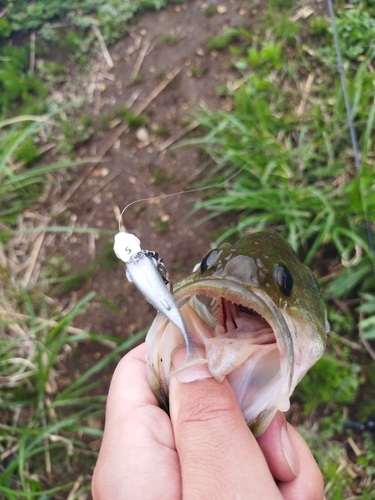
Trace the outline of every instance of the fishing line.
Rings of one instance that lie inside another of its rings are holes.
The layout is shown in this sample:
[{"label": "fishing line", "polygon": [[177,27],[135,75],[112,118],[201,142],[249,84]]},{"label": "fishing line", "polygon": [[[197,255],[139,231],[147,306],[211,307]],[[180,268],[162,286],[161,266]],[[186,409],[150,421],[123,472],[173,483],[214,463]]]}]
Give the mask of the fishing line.
[{"label": "fishing line", "polygon": [[150,303],[162,314],[181,331],[186,347],[185,361],[183,367],[178,371],[207,362],[201,356],[187,327],[181,312],[172,295],[172,285],[167,268],[157,252],[143,249],[140,240],[133,234],[121,230],[121,223],[122,217],[127,208],[136,203],[156,199],[163,199],[182,194],[196,192],[225,185],[243,170],[243,168],[237,171],[222,183],[159,196],[148,197],[136,200],[128,204],[121,212],[119,218],[119,233],[115,235],[114,250],[117,257],[126,264],[126,275],[129,281],[133,282],[146,299]]},{"label": "fishing line", "polygon": [[[332,0],[327,0],[327,2],[331,23],[338,66],[338,71],[340,75],[341,85],[344,98],[350,134],[351,141],[353,149],[353,153],[354,161],[357,172],[361,170],[362,168],[358,143],[357,136],[354,124],[352,109],[350,102],[345,76],[342,56],[339,41],[334,11],[333,8]],[[365,214],[365,223],[369,248],[373,258],[372,261],[373,273],[375,277],[375,252],[374,237],[371,225]]]},{"label": "fishing line", "polygon": [[119,222],[118,220],[119,227],[119,231],[121,231],[121,221],[124,214],[127,209],[134,204],[141,202],[160,199],[164,199],[184,194],[188,194],[190,193],[197,192],[209,189],[217,188],[223,186],[229,182],[245,169],[243,167],[230,176],[229,178],[220,183],[215,184],[207,186],[185,190],[168,194],[143,198],[135,200],[128,204],[121,212],[119,216]]}]

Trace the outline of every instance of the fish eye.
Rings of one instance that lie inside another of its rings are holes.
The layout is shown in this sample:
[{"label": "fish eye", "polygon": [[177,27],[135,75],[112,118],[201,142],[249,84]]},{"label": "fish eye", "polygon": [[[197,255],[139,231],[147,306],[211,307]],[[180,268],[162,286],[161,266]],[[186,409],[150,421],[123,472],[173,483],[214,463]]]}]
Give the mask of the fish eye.
[{"label": "fish eye", "polygon": [[288,297],[291,295],[293,287],[293,278],[290,272],[286,266],[282,265],[276,264],[274,270],[274,278],[284,296]]},{"label": "fish eye", "polygon": [[205,256],[201,262],[200,266],[200,270],[202,274],[203,273],[208,269],[214,265],[217,261],[221,253],[221,251],[216,250],[212,250]]}]

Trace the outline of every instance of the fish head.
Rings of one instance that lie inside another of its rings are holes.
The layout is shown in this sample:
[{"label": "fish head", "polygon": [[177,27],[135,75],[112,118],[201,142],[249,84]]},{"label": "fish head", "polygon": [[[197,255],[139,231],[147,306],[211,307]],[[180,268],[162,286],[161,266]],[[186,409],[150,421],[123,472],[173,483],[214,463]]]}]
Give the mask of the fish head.
[{"label": "fish head", "polygon": [[[224,244],[208,253],[195,272],[177,284],[174,293],[175,300],[181,311],[190,334],[196,345],[204,350],[209,370],[219,383],[226,377],[235,393],[245,419],[254,434],[259,435],[267,428],[277,410],[285,411],[289,408],[291,395],[295,387],[307,371],[322,355],[325,349],[326,333],[329,328],[326,312],[317,281],[310,269],[300,262],[297,255],[286,241],[276,231],[254,233],[243,238],[234,244]],[[170,376],[173,372],[172,362],[173,352],[184,344],[181,332],[159,312],[145,339],[149,347],[147,358],[148,375],[151,387],[162,407],[168,409],[168,389]]]}]

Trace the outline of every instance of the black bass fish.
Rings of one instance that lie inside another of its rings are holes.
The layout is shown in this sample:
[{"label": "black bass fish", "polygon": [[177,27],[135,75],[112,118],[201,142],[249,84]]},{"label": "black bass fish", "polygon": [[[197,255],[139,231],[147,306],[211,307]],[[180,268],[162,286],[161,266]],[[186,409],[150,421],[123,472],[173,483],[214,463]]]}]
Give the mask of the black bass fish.
[{"label": "black bass fish", "polygon": [[[174,298],[181,311],[188,329],[196,345],[204,347],[208,368],[215,379],[221,382],[226,376],[237,398],[247,424],[256,436],[263,433],[278,410],[285,411],[289,409],[291,395],[295,387],[308,370],[322,355],[325,349],[326,335],[329,328],[326,312],[317,281],[309,268],[302,264],[289,244],[274,231],[254,233],[243,238],[233,245],[225,244],[209,252],[194,273],[175,286]],[[174,350],[185,343],[180,330],[159,313],[156,317],[146,337],[149,348],[147,361],[149,382],[161,406],[168,410],[168,390],[171,373],[171,356]]]}]

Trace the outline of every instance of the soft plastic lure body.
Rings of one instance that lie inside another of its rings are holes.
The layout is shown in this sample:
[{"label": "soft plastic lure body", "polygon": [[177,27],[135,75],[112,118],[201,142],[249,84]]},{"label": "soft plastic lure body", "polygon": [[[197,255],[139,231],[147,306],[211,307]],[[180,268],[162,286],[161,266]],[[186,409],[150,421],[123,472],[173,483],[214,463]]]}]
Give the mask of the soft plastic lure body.
[{"label": "soft plastic lure body", "polygon": [[122,231],[115,235],[114,251],[117,257],[126,264],[126,275],[129,281],[133,282],[147,300],[151,304],[181,331],[186,345],[186,350],[185,367],[202,362],[204,362],[200,355],[190,334],[180,311],[170,291],[167,287],[161,273],[168,275],[165,265],[155,252],[142,249],[140,240],[133,234]]}]

